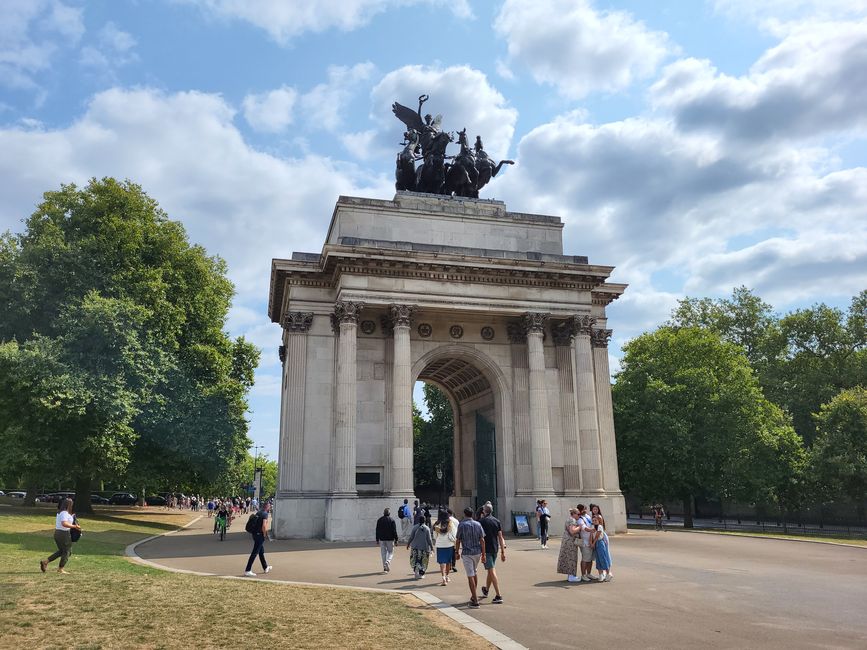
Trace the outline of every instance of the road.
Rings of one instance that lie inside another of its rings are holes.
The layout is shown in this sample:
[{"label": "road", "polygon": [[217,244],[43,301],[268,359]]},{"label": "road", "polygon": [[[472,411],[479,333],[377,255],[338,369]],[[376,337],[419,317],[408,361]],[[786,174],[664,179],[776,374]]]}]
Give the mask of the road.
[{"label": "road", "polygon": [[[615,578],[611,583],[569,584],[555,572],[559,543],[551,541],[549,550],[541,550],[533,539],[507,539],[507,562],[497,565],[505,604],[496,605],[484,600],[482,608],[467,613],[530,648],[574,648],[585,643],[599,648],[795,648],[867,648],[867,549],[823,544],[682,532],[639,531],[613,537],[611,545]],[[427,577],[415,582],[409,569],[407,551],[400,547],[390,574],[380,572],[379,549],[374,545],[282,540],[266,543],[267,558],[275,569],[266,578],[406,590],[423,589],[464,610],[469,595],[462,571],[445,587],[439,587],[438,568],[432,563]],[[222,543],[210,533],[212,522],[205,518],[187,530],[143,544],[136,549],[140,556],[167,566],[224,575],[241,575],[251,544],[240,517]]]}]

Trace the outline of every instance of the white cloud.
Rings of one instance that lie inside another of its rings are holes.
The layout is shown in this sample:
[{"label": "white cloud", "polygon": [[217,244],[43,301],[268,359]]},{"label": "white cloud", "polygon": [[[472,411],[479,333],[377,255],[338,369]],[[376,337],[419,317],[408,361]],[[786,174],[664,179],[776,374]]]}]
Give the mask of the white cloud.
[{"label": "white cloud", "polygon": [[301,99],[301,104],[311,126],[333,131],[342,126],[344,109],[361,84],[368,81],[375,71],[375,66],[369,62],[349,66],[330,66],[327,71],[328,81],[318,85],[305,94]]},{"label": "white cloud", "polygon": [[49,69],[54,56],[62,49],[76,45],[84,31],[81,9],[66,5],[58,0],[7,0],[3,3],[0,24],[0,84],[11,88],[35,90],[39,88],[36,75]]},{"label": "white cloud", "polygon": [[510,59],[527,67],[537,82],[554,86],[566,97],[578,100],[593,91],[613,92],[628,87],[634,80],[649,77],[672,50],[667,34],[651,30],[624,11],[597,11],[589,0],[506,0],[494,22],[496,32],[507,41]]},{"label": "white cloud", "polygon": [[342,127],[346,109],[361,85],[368,81],[375,71],[373,63],[365,62],[350,66],[330,66],[327,71],[327,81],[317,85],[309,91],[302,94],[296,88],[285,85],[277,89],[258,94],[250,94],[245,97],[242,104],[245,118],[252,128],[258,131],[275,133],[284,131],[289,125],[296,121],[296,112],[311,130],[321,129],[328,131],[336,131]]},{"label": "white cloud", "polygon": [[137,44],[136,39],[129,33],[120,29],[112,22],[107,22],[98,34],[96,42],[81,49],[80,63],[84,66],[92,69],[98,73],[113,79],[114,71],[121,67],[137,60],[137,54],[132,50]]},{"label": "white cloud", "polygon": [[734,18],[750,21],[775,31],[781,23],[803,20],[807,18],[822,20],[835,20],[843,18],[854,18],[867,16],[867,0],[763,0],[759,3],[754,0],[714,0],[713,5],[718,13]]},{"label": "white cloud", "polygon": [[147,89],[133,90],[113,89],[94,95],[82,117],[64,129],[36,131],[10,128],[0,131],[0,229],[21,227],[19,220],[30,213],[43,192],[68,182],[84,183],[91,177],[111,176],[134,179],[174,217],[185,224],[192,240],[228,260],[230,276],[239,289],[238,305],[257,308],[267,297],[271,257],[286,257],[293,251],[319,251],[335,199],[339,194],[384,196],[390,193],[390,179],[369,176],[360,169],[311,154],[296,158],[280,158],[251,148],[233,123],[234,109],[219,96],[193,92],[169,94]]},{"label": "white cloud", "polygon": [[418,95],[429,94],[430,98],[423,108],[423,112],[443,115],[443,128],[448,131],[457,131],[466,128],[471,143],[477,134],[482,136],[486,149],[495,159],[506,158],[513,136],[518,113],[490,83],[484,73],[466,66],[455,66],[444,69],[415,65],[400,68],[387,74],[372,91],[373,110],[380,127],[379,143],[384,150],[396,152],[398,143],[405,128],[391,112],[391,105],[395,101],[416,109]]},{"label": "white cloud", "polygon": [[810,23],[793,28],[780,43],[763,54],[744,77],[734,77],[719,73],[707,60],[685,59],[671,64],[651,89],[651,97],[655,107],[671,111],[684,130],[703,129],[722,132],[733,138],[752,141],[797,137],[814,138],[826,133],[857,129],[863,131],[867,123],[867,21],[856,23]]},{"label": "white cloud", "polygon": [[242,104],[245,118],[252,128],[258,131],[276,133],[284,130],[293,122],[293,110],[296,103],[298,93],[294,88],[283,86],[265,93],[257,94],[248,94],[244,99]]},{"label": "white cloud", "polygon": [[352,31],[368,24],[376,15],[393,8],[424,3],[446,8],[459,18],[472,18],[472,13],[468,0],[329,0],[310,2],[259,0],[179,0],[188,4],[193,4],[212,14],[225,19],[233,19],[246,21],[267,32],[275,41],[285,44],[295,37],[308,32],[319,33],[334,29],[346,32]]},{"label": "white cloud", "polygon": [[[859,168],[828,172],[829,154],[819,149],[804,150],[787,143],[751,147],[723,136],[679,130],[675,122],[662,119],[633,119],[598,125],[582,123],[580,114],[537,127],[519,141],[519,164],[496,190],[513,210],[562,215],[567,223],[565,247],[569,253],[589,255],[591,262],[617,265],[615,280],[634,285],[621,302],[630,319],[639,318],[641,325],[662,321],[678,291],[686,289],[696,293],[725,293],[738,284],[756,287],[767,300],[789,295],[808,296],[851,295],[867,284],[867,224],[863,205],[867,204],[867,169]],[[750,246],[737,246],[734,241],[756,239]]]}]

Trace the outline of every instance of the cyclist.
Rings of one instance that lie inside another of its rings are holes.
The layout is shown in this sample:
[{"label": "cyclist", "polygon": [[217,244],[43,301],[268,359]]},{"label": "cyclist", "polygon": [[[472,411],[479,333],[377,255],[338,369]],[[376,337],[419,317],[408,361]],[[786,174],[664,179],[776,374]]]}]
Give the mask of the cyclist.
[{"label": "cyclist", "polygon": [[225,502],[221,502],[218,506],[214,527],[214,533],[217,533],[219,525],[223,525],[228,528],[231,516],[229,507],[227,506]]}]

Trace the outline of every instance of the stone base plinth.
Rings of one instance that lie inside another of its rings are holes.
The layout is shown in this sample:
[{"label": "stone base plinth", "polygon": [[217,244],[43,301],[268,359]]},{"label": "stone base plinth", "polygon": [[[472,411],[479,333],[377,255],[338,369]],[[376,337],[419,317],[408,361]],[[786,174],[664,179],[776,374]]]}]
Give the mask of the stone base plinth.
[{"label": "stone base plinth", "polygon": [[[375,526],[385,507],[390,508],[391,516],[398,522],[397,511],[404,499],[386,496],[337,496],[319,495],[306,497],[294,496],[282,496],[278,494],[275,501],[273,532],[276,537],[282,539],[324,539],[330,541],[372,541],[375,537]],[[552,517],[549,530],[552,537],[559,537],[570,508],[582,503],[589,508],[591,502],[599,505],[606,520],[609,533],[626,533],[626,505],[623,495],[617,492],[546,497]],[[494,514],[501,522],[505,531],[512,531],[511,512],[535,512],[536,497],[525,496],[498,499],[494,505]],[[468,498],[450,497],[449,502],[457,517],[462,519],[464,507],[473,506],[475,502]],[[536,521],[534,515],[530,519],[531,530],[536,533]]]}]

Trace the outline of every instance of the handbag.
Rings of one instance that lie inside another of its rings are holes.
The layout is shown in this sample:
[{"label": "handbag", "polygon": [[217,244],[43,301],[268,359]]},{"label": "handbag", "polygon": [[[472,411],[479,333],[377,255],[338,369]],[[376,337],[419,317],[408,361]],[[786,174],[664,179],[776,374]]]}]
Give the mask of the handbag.
[{"label": "handbag", "polygon": [[[78,529],[71,528],[70,531],[70,538],[72,543],[77,542],[80,538],[83,532]],[[78,523],[77,516],[73,515],[73,524],[77,525]]]}]

